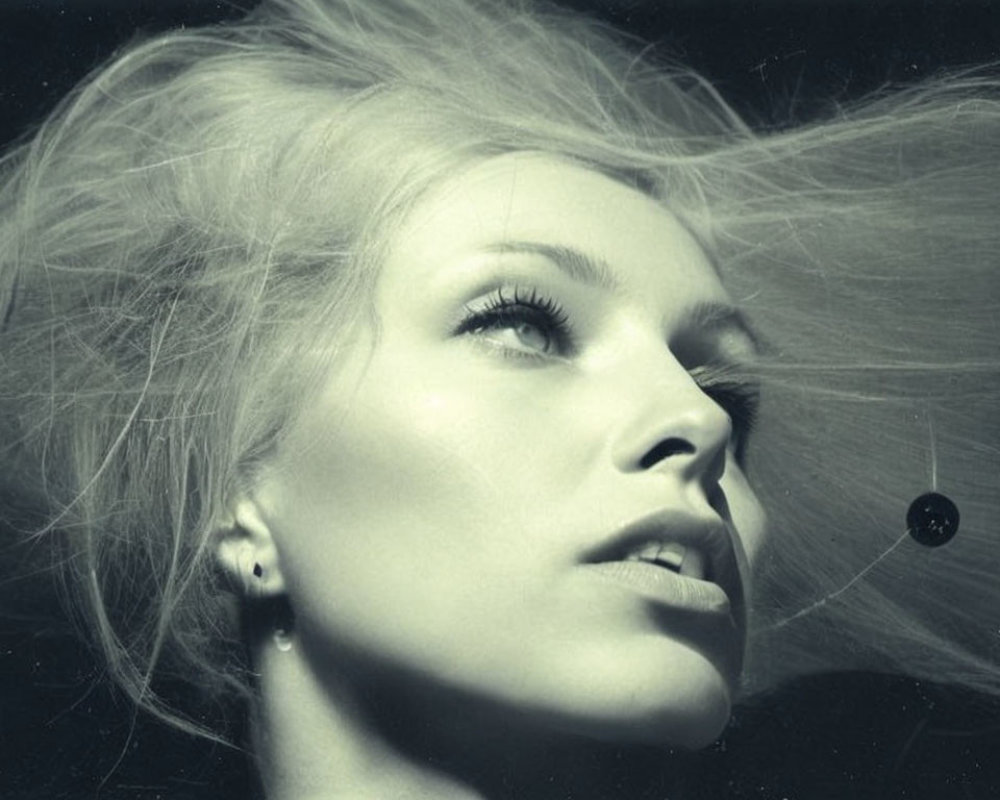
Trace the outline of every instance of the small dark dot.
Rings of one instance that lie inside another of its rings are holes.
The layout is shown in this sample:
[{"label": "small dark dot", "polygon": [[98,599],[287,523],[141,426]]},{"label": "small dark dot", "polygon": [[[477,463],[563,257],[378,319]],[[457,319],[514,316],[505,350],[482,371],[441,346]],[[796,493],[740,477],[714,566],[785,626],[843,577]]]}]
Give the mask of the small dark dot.
[{"label": "small dark dot", "polygon": [[263,571],[261,566],[259,563],[255,563],[253,569],[253,575],[259,579],[262,575]]},{"label": "small dark dot", "polygon": [[954,502],[940,493],[930,492],[917,497],[911,504],[907,512],[906,521],[909,533],[918,543],[930,547],[940,546],[950,541],[958,531],[960,517],[958,509]]}]

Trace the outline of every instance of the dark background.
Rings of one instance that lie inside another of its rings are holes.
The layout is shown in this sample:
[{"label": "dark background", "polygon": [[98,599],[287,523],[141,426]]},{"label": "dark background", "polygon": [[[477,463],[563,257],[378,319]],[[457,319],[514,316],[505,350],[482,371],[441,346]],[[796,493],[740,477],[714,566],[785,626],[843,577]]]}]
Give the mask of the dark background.
[{"label": "dark background", "polygon": [[[758,125],[779,126],[825,113],[834,102],[843,102],[889,82],[906,82],[925,77],[945,68],[1000,60],[1000,0],[564,0],[564,4],[599,15],[660,45],[660,50],[698,69],[715,82],[734,105]],[[0,142],[5,142],[39,119],[75,82],[139,29],[150,31],[235,17],[254,0],[0,0]]]},{"label": "dark background", "polygon": [[[827,675],[804,680],[756,706],[739,710],[727,738],[715,748],[687,758],[689,772],[679,769],[672,786],[649,783],[640,797],[664,797],[777,800],[994,800],[1000,797],[1000,713],[983,700],[947,687],[948,675],[936,687],[882,675]],[[713,80],[730,102],[759,127],[780,127],[830,113],[836,106],[889,83],[907,83],[947,69],[1000,60],[1000,0],[565,0],[566,4],[603,17],[658,44],[659,52],[691,65]],[[252,792],[243,755],[183,738],[147,720],[132,720],[127,702],[93,683],[99,673],[89,655],[51,630],[11,629],[0,622],[0,797],[4,800],[102,798],[106,800],[247,800]],[[249,0],[0,0],[0,145],[31,129],[71,86],[139,30],[151,31],[236,17]]]}]

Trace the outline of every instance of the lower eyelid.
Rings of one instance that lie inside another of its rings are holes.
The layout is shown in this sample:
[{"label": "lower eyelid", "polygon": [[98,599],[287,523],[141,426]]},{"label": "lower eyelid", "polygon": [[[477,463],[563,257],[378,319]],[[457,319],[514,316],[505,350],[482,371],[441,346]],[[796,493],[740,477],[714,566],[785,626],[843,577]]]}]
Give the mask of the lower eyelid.
[{"label": "lower eyelid", "polygon": [[550,363],[554,361],[563,360],[558,356],[540,352],[533,352],[515,349],[497,342],[485,336],[475,336],[469,337],[473,346],[485,349],[503,359],[541,365]]}]

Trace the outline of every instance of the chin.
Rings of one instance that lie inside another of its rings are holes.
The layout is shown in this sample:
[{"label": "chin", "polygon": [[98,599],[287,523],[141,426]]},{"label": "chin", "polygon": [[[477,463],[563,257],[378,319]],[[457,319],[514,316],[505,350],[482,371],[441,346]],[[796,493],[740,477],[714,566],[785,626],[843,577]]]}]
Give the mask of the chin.
[{"label": "chin", "polygon": [[669,715],[661,724],[657,724],[658,720],[653,720],[649,730],[650,736],[645,743],[663,745],[694,750],[704,748],[717,740],[729,722],[732,708],[729,692],[707,699],[702,705],[686,714],[679,719],[676,714]]},{"label": "chin", "polygon": [[587,700],[576,707],[575,713],[564,716],[556,725],[570,732],[607,743],[632,744],[660,747],[672,747],[695,750],[711,745],[722,734],[730,718],[732,707],[732,689],[727,680],[716,669],[708,668],[695,675],[688,674],[682,680],[661,682],[659,690],[628,691],[625,685],[619,685],[617,691],[599,693],[594,691]]},{"label": "chin", "polygon": [[718,739],[728,723],[732,708],[730,694],[721,679],[718,685],[688,694],[674,702],[665,702],[660,708],[650,708],[643,714],[621,723],[618,739],[624,742],[656,746],[675,747],[694,750],[706,747]]},{"label": "chin", "polygon": [[674,651],[667,662],[650,662],[649,668],[636,675],[643,690],[628,694],[623,700],[618,718],[620,739],[648,745],[697,749],[710,745],[722,734],[730,719],[734,695],[737,689],[739,669],[727,659],[711,658],[693,648],[683,647]]}]

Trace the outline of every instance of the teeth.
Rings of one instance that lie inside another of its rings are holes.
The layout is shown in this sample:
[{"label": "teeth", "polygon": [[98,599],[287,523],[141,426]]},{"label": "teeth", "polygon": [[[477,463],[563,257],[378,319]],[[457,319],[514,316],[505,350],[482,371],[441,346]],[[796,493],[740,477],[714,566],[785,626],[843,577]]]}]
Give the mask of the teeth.
[{"label": "teeth", "polygon": [[683,562],[680,568],[680,574],[689,577],[700,579],[705,579],[707,575],[707,565],[703,553],[696,550],[692,550],[683,558]]},{"label": "teeth", "polygon": [[663,546],[659,543],[655,542],[650,542],[639,549],[627,555],[625,560],[644,560],[651,561],[657,558],[658,554]]},{"label": "teeth", "polygon": [[680,570],[687,551],[687,547],[676,542],[664,543],[652,542],[629,554],[625,557],[625,561],[656,561],[666,565],[675,570]]},{"label": "teeth", "polygon": [[679,570],[685,558],[687,551],[686,546],[678,543],[667,543],[661,545],[655,559]]}]

